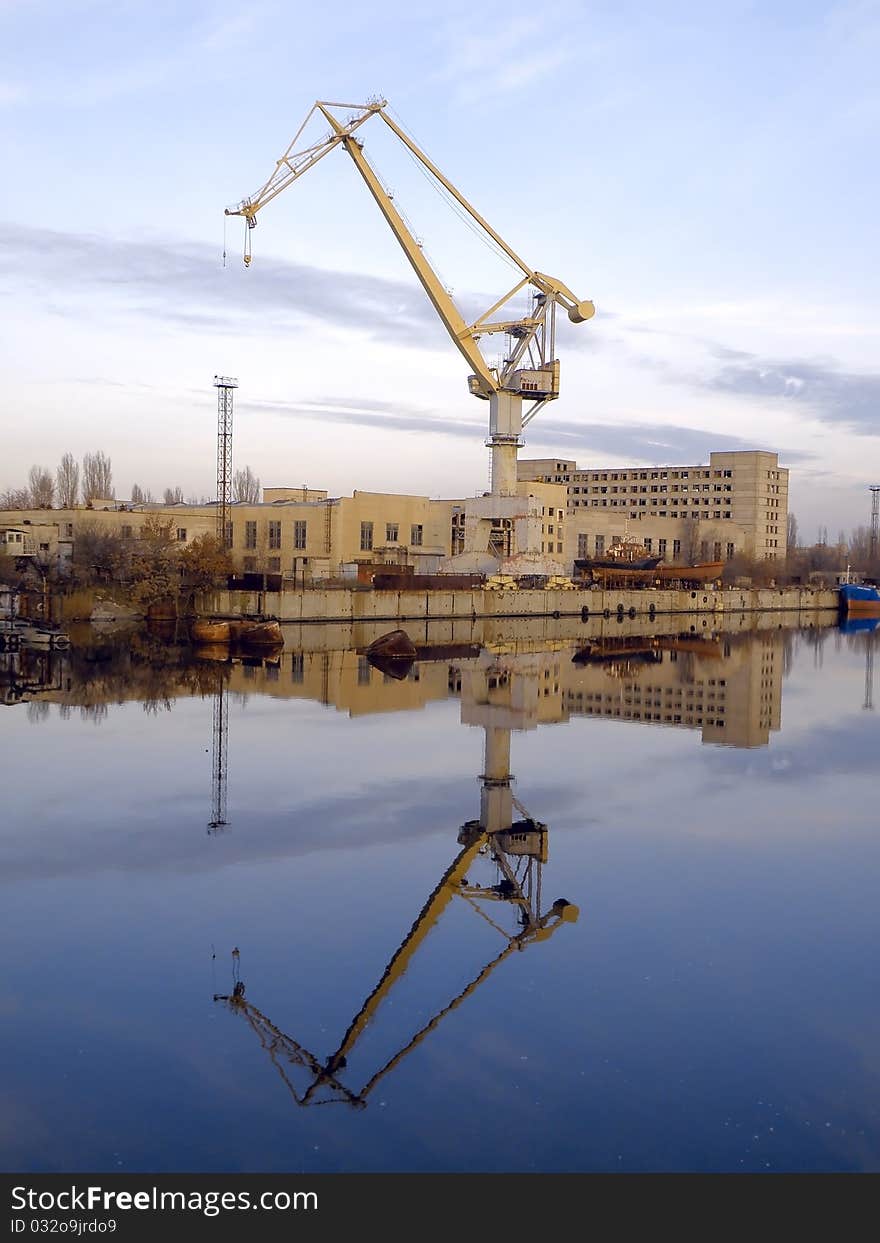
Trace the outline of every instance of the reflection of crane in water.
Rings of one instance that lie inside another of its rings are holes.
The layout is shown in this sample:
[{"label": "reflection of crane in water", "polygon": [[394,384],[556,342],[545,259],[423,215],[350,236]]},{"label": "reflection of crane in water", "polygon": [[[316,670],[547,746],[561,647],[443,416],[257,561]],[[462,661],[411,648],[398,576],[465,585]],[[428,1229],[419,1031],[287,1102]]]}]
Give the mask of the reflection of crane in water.
[{"label": "reflection of crane in water", "polygon": [[[545,940],[563,923],[576,921],[579,909],[562,898],[554,902],[546,913],[540,914],[518,881],[498,845],[481,831],[473,832],[466,826],[462,833],[466,842],[428,899],[376,985],[350,1023],[337,1049],[324,1062],[279,1028],[245,997],[245,987],[238,974],[238,951],[233,951],[233,993],[213,996],[247,1021],[298,1104],[324,1104],[339,1100],[362,1109],[376,1084],[411,1052],[505,960],[534,942]],[[395,983],[403,976],[416,952],[451,900],[458,894],[477,908],[483,900],[510,901],[519,907],[517,932],[507,935],[494,921],[490,921],[508,942],[455,997],[425,1024],[355,1092],[339,1079],[353,1049]],[[504,876],[498,885],[486,888],[469,884],[466,873],[479,854],[488,850],[499,865]],[[299,1090],[291,1077],[291,1067],[306,1070],[308,1083]]]},{"label": "reflection of crane in water", "polygon": [[212,805],[211,818],[207,827],[209,835],[216,833],[227,826],[227,766],[228,744],[228,690],[227,673],[222,665],[218,665],[217,674],[217,686],[214,697],[213,712],[212,759]]},{"label": "reflection of crane in water", "polygon": [[[531,944],[548,939],[561,924],[577,921],[579,909],[565,899],[557,899],[545,913],[541,908],[541,871],[547,859],[547,826],[533,819],[512,794],[509,766],[510,724],[508,705],[497,725],[485,720],[485,770],[481,779],[481,818],[466,822],[458,834],[460,851],[439,880],[376,985],[350,1023],[336,1051],[323,1061],[278,1027],[245,997],[245,987],[239,976],[239,950],[233,950],[233,993],[214,995],[214,1000],[224,1002],[250,1025],[298,1105],[344,1102],[362,1109],[375,1085],[427,1036],[509,957]],[[339,1079],[353,1049],[396,982],[404,975],[418,949],[455,897],[467,902],[504,940],[503,948],[441,1009],[355,1092]],[[468,872],[481,857],[495,865],[495,883],[485,886],[469,881]],[[515,911],[515,931],[507,932],[486,908],[495,903],[511,904]],[[482,681],[494,691],[498,683],[497,669],[483,671]],[[306,1072],[307,1085],[298,1089],[290,1075],[293,1067]],[[513,821],[514,807],[523,818]]]}]

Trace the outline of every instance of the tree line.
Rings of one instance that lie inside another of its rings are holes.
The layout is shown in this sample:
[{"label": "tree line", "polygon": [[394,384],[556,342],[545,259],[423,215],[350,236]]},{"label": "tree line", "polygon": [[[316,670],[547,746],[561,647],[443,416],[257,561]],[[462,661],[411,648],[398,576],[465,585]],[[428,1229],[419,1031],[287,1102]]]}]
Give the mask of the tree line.
[{"label": "tree line", "polygon": [[[38,464],[31,465],[25,487],[8,489],[0,495],[0,510],[34,509],[70,509],[82,504],[89,507],[99,500],[112,499],[114,495],[111,459],[100,450],[83,456],[81,463],[69,452],[65,453],[55,471]],[[240,503],[259,503],[261,496],[261,483],[250,467],[246,466],[233,474],[233,500]],[[131,504],[156,504],[156,498],[150,490],[134,482],[131,491]],[[164,488],[161,502],[167,505],[184,503],[184,493],[180,486]],[[191,495],[186,498],[188,504],[209,504],[209,497]]]}]

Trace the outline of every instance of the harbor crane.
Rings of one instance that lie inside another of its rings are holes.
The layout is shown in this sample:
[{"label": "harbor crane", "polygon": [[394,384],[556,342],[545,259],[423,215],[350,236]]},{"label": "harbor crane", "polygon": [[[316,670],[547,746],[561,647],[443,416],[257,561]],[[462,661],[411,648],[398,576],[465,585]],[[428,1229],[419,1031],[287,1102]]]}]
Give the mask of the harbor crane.
[{"label": "harbor crane", "polygon": [[[557,304],[563,307],[572,323],[582,323],[594,316],[593,302],[579,299],[564,282],[529,267],[486,221],[388,113],[387,100],[375,98],[360,106],[317,100],[265,184],[237,205],[226,209],[226,215],[239,215],[246,221],[244,260],[246,267],[252,261],[250,234],[262,209],[338,145],[348,152],[458,350],[471,368],[468,383],[470,394],[489,402],[489,437],[492,497],[512,497],[517,493],[517,457],[522,429],[547,402],[559,397],[559,362],[555,355],[555,318]],[[470,324],[466,321],[427,258],[365,154],[357,131],[373,117],[379,117],[431,177],[440,184],[484,235],[506,256],[521,275],[513,287]],[[500,366],[489,366],[479,346],[481,337],[504,333],[509,344]],[[328,134],[310,145],[298,146],[304,130],[317,113],[330,126]],[[532,291],[529,313],[514,319],[505,309],[527,286]],[[531,402],[524,414],[523,401]]]}]

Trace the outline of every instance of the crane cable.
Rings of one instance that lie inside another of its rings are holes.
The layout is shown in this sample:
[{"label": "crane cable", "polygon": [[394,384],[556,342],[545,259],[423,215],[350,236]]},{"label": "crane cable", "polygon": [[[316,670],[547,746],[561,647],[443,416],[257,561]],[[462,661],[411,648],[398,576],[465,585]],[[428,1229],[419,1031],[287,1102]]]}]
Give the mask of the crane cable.
[{"label": "crane cable", "polygon": [[[485,232],[457,201],[436,179],[407,146],[406,151],[408,156],[426,180],[457,216],[483,244],[514,271],[521,273],[519,266],[513,262],[503,249],[492,239]],[[414,134],[405,124],[397,111],[388,104],[388,111],[392,113],[399,125],[404,130],[417,146],[421,147]]]}]

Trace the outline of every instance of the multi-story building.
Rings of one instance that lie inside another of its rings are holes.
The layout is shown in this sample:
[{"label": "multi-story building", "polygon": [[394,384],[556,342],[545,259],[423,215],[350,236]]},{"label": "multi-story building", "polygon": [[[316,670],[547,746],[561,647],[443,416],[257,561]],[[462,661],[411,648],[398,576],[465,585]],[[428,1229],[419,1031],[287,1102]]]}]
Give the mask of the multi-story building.
[{"label": "multi-story building", "polygon": [[[238,572],[258,571],[305,579],[356,572],[357,564],[408,564],[431,571],[450,553],[453,502],[435,501],[425,497],[355,491],[351,497],[328,498],[326,491],[296,489],[267,489],[262,503],[236,503],[230,507],[228,529],[234,567]],[[156,516],[169,526],[173,541],[187,547],[196,537],[216,532],[216,506],[206,505],[144,503],[136,505],[110,500],[72,509],[56,510],[8,511],[0,515],[0,556],[34,555],[46,566],[61,566],[86,535],[110,536],[137,542],[145,524]]]},{"label": "multi-story building", "polygon": [[577,462],[556,457],[519,461],[519,478],[563,485],[567,488],[566,560],[602,554],[613,538],[630,533],[670,563],[729,559],[740,553],[750,558],[785,559],[788,511],[788,470],[779,466],[777,453],[757,451],[711,452],[708,465],[595,468],[578,467]]}]

